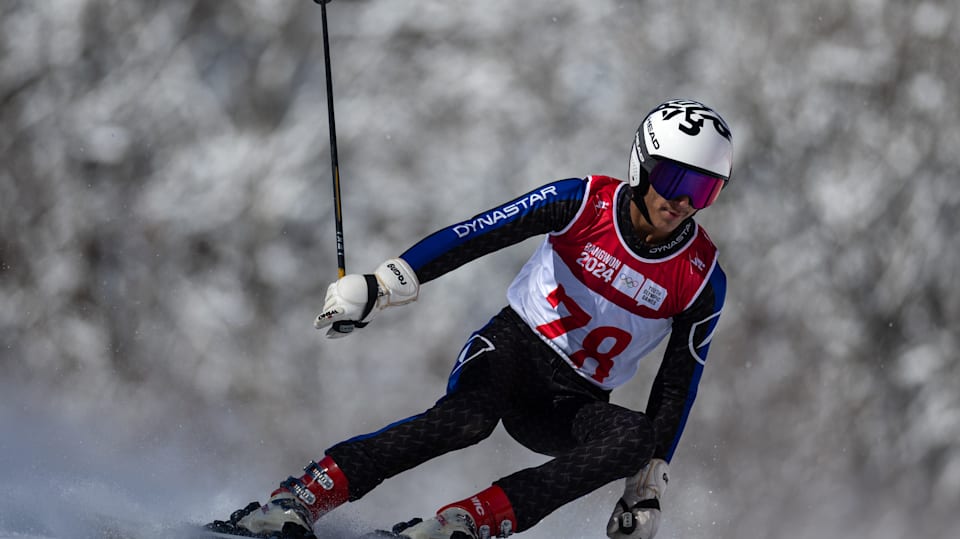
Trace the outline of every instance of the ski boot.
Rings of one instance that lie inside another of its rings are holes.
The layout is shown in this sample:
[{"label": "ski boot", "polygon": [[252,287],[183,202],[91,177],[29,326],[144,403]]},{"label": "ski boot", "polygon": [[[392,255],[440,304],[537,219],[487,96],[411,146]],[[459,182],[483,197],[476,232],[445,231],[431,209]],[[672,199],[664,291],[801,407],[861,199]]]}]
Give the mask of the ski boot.
[{"label": "ski boot", "polygon": [[272,493],[268,501],[262,505],[255,501],[233,513],[228,521],[215,521],[204,527],[215,532],[265,539],[315,539],[312,524],[322,516],[348,500],[347,479],[332,458],[326,456],[319,463],[312,462],[304,468],[305,474],[299,478],[291,477],[281,483],[280,487]]},{"label": "ski boot", "polygon": [[506,537],[517,531],[516,518],[511,505],[502,489],[497,486],[493,486],[470,498],[450,504],[440,509],[435,517],[425,520],[415,519],[407,523],[398,524],[393,530],[394,536],[406,539],[489,539],[493,537]]}]

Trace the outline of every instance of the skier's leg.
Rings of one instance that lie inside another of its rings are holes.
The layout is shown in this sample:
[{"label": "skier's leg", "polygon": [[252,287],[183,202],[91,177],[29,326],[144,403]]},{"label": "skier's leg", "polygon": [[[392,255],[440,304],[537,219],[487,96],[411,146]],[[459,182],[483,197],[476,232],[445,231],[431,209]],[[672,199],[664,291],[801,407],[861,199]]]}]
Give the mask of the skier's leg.
[{"label": "skier's leg", "polygon": [[431,539],[465,533],[467,537],[483,537],[485,530],[492,537],[530,528],[555,509],[615,479],[635,472],[653,452],[654,437],[652,423],[644,414],[607,403],[608,393],[580,379],[553,351],[518,324],[519,329],[505,333],[504,338],[487,344],[499,348],[502,353],[489,355],[495,382],[502,389],[500,407],[505,428],[518,441],[529,449],[555,458],[543,466],[522,471],[496,482],[493,486],[463,500],[442,507],[436,516],[401,531],[402,536],[414,539]]},{"label": "skier's leg", "polygon": [[284,481],[264,505],[253,504],[231,516],[230,521],[216,521],[208,527],[229,533],[238,529],[265,536],[284,529],[284,537],[308,537],[316,520],[345,502],[357,500],[384,480],[442,454],[474,444],[489,436],[499,422],[499,415],[493,404],[498,401],[479,388],[483,369],[478,361],[463,382],[462,387],[446,395],[431,408],[423,413],[392,424],[379,431],[342,442],[330,448],[319,462],[310,464],[300,478],[291,477]]},{"label": "skier's leg", "polygon": [[[423,413],[392,424],[376,432],[347,440],[329,448],[320,463],[321,467],[336,471],[328,474],[330,481],[316,479],[309,472],[299,479],[293,478],[286,480],[263,507],[255,503],[235,513],[228,522],[216,521],[211,526],[237,527],[238,521],[266,530],[279,530],[280,526],[309,530],[313,520],[345,502],[357,500],[385,480],[435,457],[476,443],[490,435],[500,420],[505,396],[516,374],[495,366],[507,364],[502,356],[511,354],[516,322],[505,320],[502,312],[468,340],[461,352],[450,378],[447,394],[431,408]],[[262,519],[265,514],[267,522],[253,522]]]},{"label": "skier's leg", "polygon": [[414,525],[400,532],[402,536],[414,539],[428,539],[455,537],[458,531],[468,537],[505,537],[513,532],[527,530],[557,508],[587,494],[616,479],[635,473],[652,455],[654,448],[653,424],[644,414],[604,402],[576,395],[560,396],[549,417],[535,407],[531,415],[503,417],[505,426],[518,440],[539,452],[554,455],[554,459],[538,467],[526,469],[495,482],[493,486],[463,500],[445,506],[432,518]]},{"label": "skier's leg", "polygon": [[[394,423],[374,433],[358,436],[331,447],[326,453],[341,465],[349,481],[349,500],[357,500],[385,480],[443,454],[475,444],[488,437],[501,419],[502,386],[496,382],[493,358],[498,351],[491,343],[495,338],[495,322],[490,323],[471,337],[462,349],[449,381],[446,395],[425,412]],[[489,338],[482,335],[492,331],[494,336]]]},{"label": "skier's leg", "polygon": [[442,454],[474,444],[489,436],[500,420],[498,384],[490,382],[491,370],[489,356],[495,349],[486,337],[480,337],[478,331],[464,347],[460,357],[470,361],[458,361],[445,396],[425,412],[394,423],[376,432],[352,438],[331,447],[317,465],[307,466],[305,475],[284,481],[263,506],[253,504],[231,516],[230,522],[218,521],[210,525],[225,531],[232,527],[266,535],[283,528],[311,530],[314,521],[345,502],[357,500],[385,480]]},{"label": "skier's leg", "polygon": [[[577,445],[555,454],[555,458],[540,466],[521,470],[493,483],[501,488],[510,501],[517,518],[517,530],[527,530],[556,509],[597,489],[610,482],[637,472],[652,457],[655,446],[655,435],[652,421],[645,414],[602,401],[594,401],[585,404],[576,411],[571,427],[571,433]],[[539,418],[529,418],[535,422]]]},{"label": "skier's leg", "polygon": [[340,443],[327,450],[327,454],[340,464],[349,482],[349,499],[353,501],[359,499],[383,481],[441,455],[476,444],[490,435],[500,420],[495,398],[481,387],[462,389],[446,395],[431,408],[421,414],[396,422],[374,433],[357,437]]}]

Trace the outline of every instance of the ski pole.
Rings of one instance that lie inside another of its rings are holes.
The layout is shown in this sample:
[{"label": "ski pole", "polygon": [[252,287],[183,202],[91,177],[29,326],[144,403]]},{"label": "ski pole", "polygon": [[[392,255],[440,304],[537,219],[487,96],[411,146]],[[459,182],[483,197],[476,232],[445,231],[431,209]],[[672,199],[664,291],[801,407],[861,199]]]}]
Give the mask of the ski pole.
[{"label": "ski pole", "polygon": [[[338,268],[338,278],[342,278],[346,275],[343,233],[342,204],[340,190],[340,180],[333,98],[332,72],[331,65],[326,6],[331,0],[314,0],[321,8],[322,35],[324,54],[326,88],[328,112],[328,118],[333,191],[335,210],[335,225]],[[355,327],[352,322],[343,321],[335,324],[339,324],[341,333],[351,333]]]},{"label": "ski pole", "polygon": [[338,278],[346,276],[343,231],[342,204],[340,190],[340,180],[334,108],[332,76],[326,6],[331,0],[313,0],[321,6],[322,36],[324,53],[326,88],[328,115],[333,192],[335,209],[335,225],[338,271]]}]

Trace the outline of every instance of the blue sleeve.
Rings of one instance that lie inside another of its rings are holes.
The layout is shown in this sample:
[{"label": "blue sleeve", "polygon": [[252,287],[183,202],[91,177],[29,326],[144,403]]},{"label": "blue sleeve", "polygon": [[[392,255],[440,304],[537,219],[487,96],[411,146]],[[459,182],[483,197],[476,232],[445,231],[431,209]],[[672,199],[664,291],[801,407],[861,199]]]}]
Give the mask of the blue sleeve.
[{"label": "blue sleeve", "polygon": [[587,181],[578,177],[553,182],[542,186],[506,203],[435,232],[414,245],[401,255],[416,273],[420,282],[425,283],[483,255],[517,243],[532,236],[560,230],[569,224],[575,217],[586,195]]},{"label": "blue sleeve", "polygon": [[652,388],[646,411],[653,421],[657,436],[655,457],[670,461],[677,447],[695,400],[708,353],[725,299],[726,289],[726,277],[721,267],[717,264],[701,294],[689,309],[675,317],[671,334],[664,357]]}]

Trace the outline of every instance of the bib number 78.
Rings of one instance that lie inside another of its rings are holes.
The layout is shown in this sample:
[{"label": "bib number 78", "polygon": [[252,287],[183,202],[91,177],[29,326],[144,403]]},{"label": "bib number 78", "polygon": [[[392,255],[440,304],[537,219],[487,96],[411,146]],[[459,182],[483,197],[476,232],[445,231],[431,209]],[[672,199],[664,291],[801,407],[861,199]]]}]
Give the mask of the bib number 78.
[{"label": "bib number 78", "polygon": [[[623,329],[612,326],[603,326],[592,329],[580,343],[583,348],[568,356],[578,368],[582,368],[588,358],[595,359],[597,366],[591,378],[602,383],[608,376],[614,364],[613,359],[627,348],[632,339],[632,335]],[[569,332],[587,326],[593,318],[569,296],[562,285],[559,285],[545,297],[555,309],[562,304],[569,314],[551,322],[540,325],[536,329],[550,340]],[[605,350],[601,351],[601,345],[610,338],[613,342]]]}]

